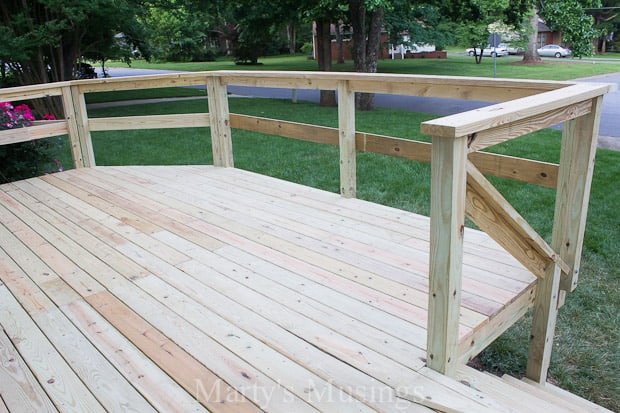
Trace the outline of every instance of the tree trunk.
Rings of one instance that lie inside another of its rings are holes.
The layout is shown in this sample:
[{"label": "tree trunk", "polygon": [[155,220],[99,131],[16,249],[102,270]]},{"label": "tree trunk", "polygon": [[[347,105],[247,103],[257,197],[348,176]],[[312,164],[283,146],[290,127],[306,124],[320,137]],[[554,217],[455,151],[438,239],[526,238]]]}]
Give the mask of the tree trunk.
[{"label": "tree trunk", "polygon": [[531,31],[528,37],[528,44],[523,59],[523,63],[537,63],[543,61],[540,57],[537,52],[538,46],[538,14],[536,9],[534,8],[531,15],[530,20]]},{"label": "tree trunk", "polygon": [[296,31],[295,27],[293,23],[288,23],[287,26],[287,31],[288,43],[289,53],[291,54],[295,54],[296,50]]},{"label": "tree trunk", "polygon": [[[370,11],[365,8],[363,4],[363,0],[349,0],[350,17],[353,33],[353,50],[354,68],[356,72],[372,73],[376,73],[379,54],[381,43],[381,32],[383,24],[384,13],[382,8]],[[367,111],[374,109],[374,94],[362,93],[356,94],[356,109]]]},{"label": "tree trunk", "polygon": [[[317,52],[319,71],[332,71],[331,48],[331,38],[330,27],[331,25],[329,21],[316,21],[317,43]],[[337,106],[336,94],[334,90],[320,90],[320,106]]]},{"label": "tree trunk", "polygon": [[343,64],[345,63],[344,54],[344,50],[342,32],[342,26],[341,22],[338,22],[335,27],[336,40],[337,46],[337,64]]}]

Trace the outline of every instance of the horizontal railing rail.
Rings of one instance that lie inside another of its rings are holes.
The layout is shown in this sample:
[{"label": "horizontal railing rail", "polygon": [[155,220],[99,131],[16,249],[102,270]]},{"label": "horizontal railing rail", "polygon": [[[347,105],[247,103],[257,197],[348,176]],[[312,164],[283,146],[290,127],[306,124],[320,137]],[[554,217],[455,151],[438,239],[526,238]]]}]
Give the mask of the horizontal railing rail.
[{"label": "horizontal railing rail", "polygon": [[[454,374],[457,363],[481,349],[479,343],[459,354],[458,327],[460,303],[464,217],[468,216],[536,276],[538,281],[527,375],[543,382],[548,367],[556,313],[562,302],[563,291],[571,291],[577,283],[602,99],[612,86],[604,84],[454,77],[354,73],[219,71],[73,81],[0,90],[0,101],[19,101],[51,97],[61,97],[65,115],[60,121],[37,121],[30,127],[0,132],[0,145],[63,135],[69,136],[75,167],[95,166],[91,132],[120,130],[200,127],[210,127],[214,166],[234,166],[231,128],[339,146],[341,191],[344,197],[356,197],[356,151],[364,151],[431,163],[431,234],[428,326],[428,366],[447,374]],[[478,109],[422,122],[420,131],[432,137],[431,143],[356,131],[354,94],[358,92],[479,100],[497,103]],[[338,92],[338,127],[329,127],[229,113],[227,90],[229,85],[299,89],[334,90]],[[209,109],[203,113],[94,118],[88,116],[84,94],[111,91],[190,86],[206,87]],[[552,242],[548,244],[491,184],[483,175],[493,175],[557,189]],[[495,145],[559,123],[564,124],[560,162],[556,164],[479,151]],[[499,336],[510,324],[505,323],[488,338]],[[520,315],[528,309],[523,305]]]}]

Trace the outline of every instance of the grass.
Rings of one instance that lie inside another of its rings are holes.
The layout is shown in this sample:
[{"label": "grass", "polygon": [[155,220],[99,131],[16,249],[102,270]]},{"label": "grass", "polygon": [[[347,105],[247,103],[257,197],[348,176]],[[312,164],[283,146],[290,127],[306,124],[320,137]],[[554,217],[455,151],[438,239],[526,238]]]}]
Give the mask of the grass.
[{"label": "grass", "polygon": [[165,88],[149,89],[114,91],[92,93],[88,93],[85,95],[85,99],[88,104],[97,103],[123,101],[130,100],[151,99],[177,97],[187,97],[206,96],[206,92],[202,89],[179,87],[167,87]]},{"label": "grass", "polygon": [[[620,198],[620,152],[599,149],[593,182],[579,288],[567,297],[567,304],[561,309],[556,332],[555,346],[549,375],[558,385],[615,411],[620,410],[619,390],[620,376],[620,320],[618,316],[620,283],[620,236],[617,208]],[[235,166],[334,192],[338,191],[338,153],[335,147],[240,131],[233,131]],[[212,161],[209,135],[206,129],[170,129],[146,131],[102,132],[92,134],[98,165],[151,164],[208,164]],[[428,165],[380,155],[361,153],[358,157],[358,194],[360,198],[428,215],[429,205],[430,173]],[[550,238],[553,215],[554,191],[508,180],[492,179],[497,187],[546,239]],[[262,100],[258,106],[255,99],[229,99],[232,112],[333,126],[337,126],[337,111],[332,108],[322,108],[310,103],[292,104],[288,101]],[[531,321],[528,316],[516,324],[480,355],[486,367],[517,375],[524,374]],[[393,110],[378,109],[372,112],[357,113],[357,130],[407,138],[419,137],[419,123],[434,116]],[[544,130],[492,148],[498,152],[556,162],[559,156],[560,131]],[[120,116],[205,111],[205,100],[198,100],[91,110],[91,116]]]},{"label": "grass", "polygon": [[[538,79],[545,80],[566,80],[616,72],[620,70],[620,65],[609,63],[595,63],[571,62],[561,58],[556,61],[547,61],[543,64],[531,65],[525,65],[517,64],[522,57],[503,57],[497,59],[497,77]],[[487,77],[493,77],[493,58],[483,58],[482,64],[475,64],[473,57],[449,55],[448,59],[410,59],[398,60],[384,59],[379,61],[378,71],[384,73],[422,74]],[[159,69],[189,71],[233,70],[293,70],[308,71],[317,70],[317,62],[304,56],[278,56],[261,58],[261,65],[251,66],[237,66],[231,59],[223,59],[215,62],[151,63],[141,60],[132,62],[132,67],[146,69]],[[333,70],[339,72],[353,70],[352,61],[341,65],[333,64]],[[110,62],[110,67],[126,67],[125,63],[117,62]]]},{"label": "grass", "polygon": [[[565,80],[611,73],[620,71],[620,64],[602,63],[572,63],[562,60],[536,65],[519,65],[520,57],[502,57],[497,60],[497,77],[548,80]],[[484,57],[481,64],[475,64],[474,59],[466,56],[451,56],[447,59],[430,59],[380,60],[379,65],[379,72],[384,73],[486,77],[493,77],[493,59]],[[190,71],[235,70],[278,70],[311,71],[317,70],[317,63],[304,56],[278,56],[261,58],[263,64],[255,66],[237,66],[231,59],[222,59],[215,62],[149,63],[143,60],[137,60],[132,63],[132,68]],[[173,87],[169,88],[91,93],[86,95],[87,103],[98,103],[112,101],[197,96],[204,96],[203,90],[194,88]],[[334,64],[333,70],[339,72],[352,71],[353,67],[351,61],[341,65]],[[110,67],[126,67],[126,63],[110,62]]]}]

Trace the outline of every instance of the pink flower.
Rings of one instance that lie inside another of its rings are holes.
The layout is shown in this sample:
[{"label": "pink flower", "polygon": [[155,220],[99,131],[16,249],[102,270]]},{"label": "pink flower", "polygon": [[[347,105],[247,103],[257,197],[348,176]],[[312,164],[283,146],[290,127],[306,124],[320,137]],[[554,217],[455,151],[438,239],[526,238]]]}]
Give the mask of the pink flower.
[{"label": "pink flower", "polygon": [[50,114],[44,114],[43,117],[44,120],[54,120],[56,119],[55,116],[54,116]]}]

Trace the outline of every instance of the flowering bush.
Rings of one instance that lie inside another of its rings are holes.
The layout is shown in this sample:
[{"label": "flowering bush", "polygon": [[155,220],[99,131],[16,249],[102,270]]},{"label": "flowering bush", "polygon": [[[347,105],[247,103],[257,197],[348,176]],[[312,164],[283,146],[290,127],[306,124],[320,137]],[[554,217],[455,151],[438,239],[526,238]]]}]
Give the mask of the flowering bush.
[{"label": "flowering bush", "polygon": [[0,119],[0,130],[5,129],[12,129],[26,126],[30,126],[35,119],[31,112],[30,108],[24,104],[15,107],[9,102],[0,102],[0,108],[2,112]]},{"label": "flowering bush", "polygon": [[[28,178],[46,173],[59,172],[64,171],[61,162],[57,157],[62,145],[62,141],[52,138],[41,140],[36,140],[0,146],[0,177],[2,182]],[[0,102],[0,130],[9,130],[31,126],[35,118],[28,105],[24,104],[14,106],[9,102]],[[42,119],[49,120],[54,120],[53,115],[45,114]]]}]

